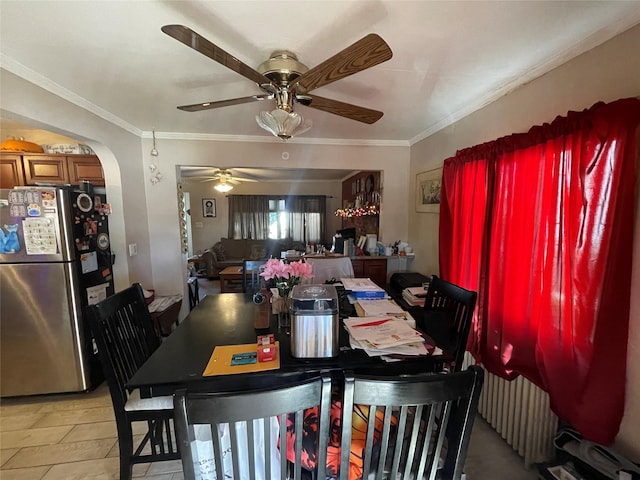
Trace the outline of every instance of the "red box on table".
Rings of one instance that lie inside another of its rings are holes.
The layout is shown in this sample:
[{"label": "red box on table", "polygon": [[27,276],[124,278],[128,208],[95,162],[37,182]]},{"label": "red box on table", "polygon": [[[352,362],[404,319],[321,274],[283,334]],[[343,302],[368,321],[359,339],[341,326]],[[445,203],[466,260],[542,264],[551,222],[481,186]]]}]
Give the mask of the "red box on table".
[{"label": "red box on table", "polygon": [[258,362],[266,362],[275,360],[277,355],[277,351],[275,343],[275,339],[274,334],[269,334],[265,335],[259,335],[257,338],[257,358]]}]

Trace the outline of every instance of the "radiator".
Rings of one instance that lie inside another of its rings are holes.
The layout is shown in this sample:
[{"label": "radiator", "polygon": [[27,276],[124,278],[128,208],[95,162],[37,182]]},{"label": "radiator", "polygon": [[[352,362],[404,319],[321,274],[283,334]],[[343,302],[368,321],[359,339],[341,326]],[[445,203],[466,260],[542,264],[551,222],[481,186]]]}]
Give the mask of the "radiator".
[{"label": "radiator", "polygon": [[[548,394],[522,376],[512,381],[508,381],[485,371],[485,378],[478,409],[480,416],[485,419],[520,456],[524,458],[524,462],[527,467],[534,463],[550,461],[554,455],[553,439],[556,433],[558,425],[558,419],[549,406]],[[475,363],[472,356],[466,351],[463,368]]]}]

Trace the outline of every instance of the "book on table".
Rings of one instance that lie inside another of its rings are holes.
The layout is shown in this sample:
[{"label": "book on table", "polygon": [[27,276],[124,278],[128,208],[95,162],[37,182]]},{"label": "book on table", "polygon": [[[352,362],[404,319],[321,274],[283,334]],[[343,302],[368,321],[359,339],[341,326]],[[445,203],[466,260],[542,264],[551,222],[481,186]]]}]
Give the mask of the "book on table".
[{"label": "book on table", "polygon": [[402,291],[402,297],[409,305],[414,306],[424,306],[425,304],[425,297],[419,297],[413,294],[406,289]]},{"label": "book on table", "polygon": [[385,290],[377,285],[370,278],[340,278],[341,282],[346,290],[351,291],[353,296],[357,299],[376,298],[385,298],[387,294]]},{"label": "book on table", "polygon": [[427,289],[423,286],[417,286],[415,287],[408,287],[403,290],[407,292],[407,293],[419,298],[425,298],[427,295]]}]

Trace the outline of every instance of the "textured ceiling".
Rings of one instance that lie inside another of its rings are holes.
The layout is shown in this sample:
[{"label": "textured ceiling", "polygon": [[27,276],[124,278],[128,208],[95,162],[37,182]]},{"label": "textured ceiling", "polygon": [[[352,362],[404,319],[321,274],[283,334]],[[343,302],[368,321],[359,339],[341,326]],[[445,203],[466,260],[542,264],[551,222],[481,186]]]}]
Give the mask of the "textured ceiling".
[{"label": "textured ceiling", "polygon": [[318,89],[314,94],[382,111],[385,115],[376,124],[368,125],[299,105],[295,109],[313,121],[313,128],[300,137],[300,141],[330,141],[411,144],[496,99],[506,93],[640,22],[640,2],[636,1],[385,1],[240,1],[1,1],[0,6],[0,43],[2,67],[64,97],[137,134],[146,136],[153,128],[161,135],[178,138],[209,136],[269,137],[253,119],[258,111],[273,109],[273,101],[257,102],[194,113],[176,110],[177,105],[228,99],[263,93],[254,83],[160,32],[164,24],[185,24],[254,69],[276,49],[292,50],[307,67],[315,66],[372,31],[384,38],[394,52],[391,60]]}]

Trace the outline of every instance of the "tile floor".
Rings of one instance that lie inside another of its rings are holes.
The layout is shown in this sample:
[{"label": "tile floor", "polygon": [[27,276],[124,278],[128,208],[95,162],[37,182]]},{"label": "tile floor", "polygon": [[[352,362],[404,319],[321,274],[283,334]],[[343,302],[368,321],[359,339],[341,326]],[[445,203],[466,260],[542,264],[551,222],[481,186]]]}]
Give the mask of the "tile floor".
[{"label": "tile floor", "polygon": [[[110,397],[106,385],[102,384],[94,392],[9,399],[3,399],[0,405],[0,480],[117,480],[119,475],[119,462],[117,446],[117,435]],[[538,477],[534,472],[526,470],[522,460],[481,418],[476,418],[465,469],[468,480],[534,480]],[[134,467],[133,478],[153,480],[183,480],[180,461],[138,465]],[[200,281],[200,296],[217,292],[218,282]]]}]

